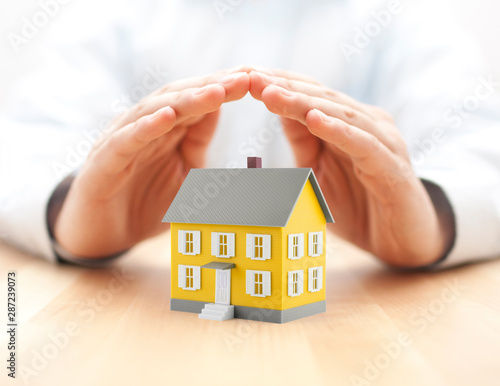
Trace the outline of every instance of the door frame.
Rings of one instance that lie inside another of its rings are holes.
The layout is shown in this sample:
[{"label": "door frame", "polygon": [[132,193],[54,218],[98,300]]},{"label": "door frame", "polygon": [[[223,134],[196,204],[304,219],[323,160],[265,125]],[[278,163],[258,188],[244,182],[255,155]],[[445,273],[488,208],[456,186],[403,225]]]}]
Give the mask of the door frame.
[{"label": "door frame", "polygon": [[[222,304],[229,305],[231,301],[231,269],[224,270],[218,269],[216,269],[215,282],[215,304]],[[221,275],[227,275],[227,289],[225,289],[226,292],[227,290],[227,301],[218,301],[218,295],[219,291],[224,290],[220,284],[223,284],[219,281],[223,279]]]}]

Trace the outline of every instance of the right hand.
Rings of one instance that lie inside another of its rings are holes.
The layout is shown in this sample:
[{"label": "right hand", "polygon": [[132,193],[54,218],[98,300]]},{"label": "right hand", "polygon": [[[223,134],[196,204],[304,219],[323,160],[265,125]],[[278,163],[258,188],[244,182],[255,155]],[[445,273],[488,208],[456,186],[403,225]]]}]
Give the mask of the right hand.
[{"label": "right hand", "polygon": [[87,160],[73,182],[55,223],[54,232],[56,239],[61,246],[74,255],[84,258],[96,258],[108,256],[125,250],[145,239],[158,234],[168,228],[161,220],[190,169],[204,167],[206,150],[215,130],[221,104],[240,99],[249,92],[249,76],[244,68],[223,71],[203,77],[188,79],[170,83],[133,106],[127,114],[116,118],[107,132],[109,133],[94,146]]}]

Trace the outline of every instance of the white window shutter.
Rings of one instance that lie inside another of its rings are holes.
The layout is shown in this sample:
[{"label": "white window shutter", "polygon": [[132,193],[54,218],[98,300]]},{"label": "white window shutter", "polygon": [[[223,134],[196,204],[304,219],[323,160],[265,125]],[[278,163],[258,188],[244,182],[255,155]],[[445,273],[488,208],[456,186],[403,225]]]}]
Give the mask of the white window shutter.
[{"label": "white window shutter", "polygon": [[227,237],[228,243],[228,256],[230,257],[234,257],[235,255],[235,235],[234,233],[230,233]]},{"label": "white window shutter", "polygon": [[254,295],[254,290],[255,286],[254,279],[254,271],[250,270],[246,270],[246,294],[253,295]]},{"label": "white window shutter", "polygon": [[266,259],[270,259],[271,257],[271,236],[269,235],[263,235],[263,258]]},{"label": "white window shutter", "polygon": [[302,258],[304,255],[304,234],[302,233],[298,235],[299,239],[298,248],[298,258]]},{"label": "white window shutter", "polygon": [[212,232],[211,235],[211,255],[219,257],[218,256],[219,247],[218,246],[219,234],[215,232]]},{"label": "white window shutter", "polygon": [[288,239],[288,258],[290,259],[294,259],[293,254],[293,236],[295,235],[289,234]]},{"label": "white window shutter", "polygon": [[318,290],[321,290],[323,287],[323,266],[319,266],[321,267],[318,267]]},{"label": "white window shutter", "polygon": [[181,230],[179,230],[178,233],[178,252],[184,254],[185,252],[185,231]]},{"label": "white window shutter", "polygon": [[288,274],[288,296],[292,297],[293,295],[294,297],[293,290],[293,271],[289,271]]},{"label": "white window shutter", "polygon": [[308,291],[310,292],[314,292],[313,285],[313,276],[314,268],[308,268]]},{"label": "white window shutter", "polygon": [[322,254],[323,252],[323,232],[318,232],[318,256]]},{"label": "white window shutter", "polygon": [[196,291],[197,290],[201,288],[201,270],[199,266],[195,267],[193,267],[193,274],[194,278],[193,283],[193,287]]},{"label": "white window shutter", "polygon": [[186,277],[186,269],[184,265],[178,265],[178,287],[185,289]]},{"label": "white window shutter", "polygon": [[252,234],[247,234],[246,237],[246,256],[249,258],[253,258],[255,257],[254,252],[255,252],[254,247],[254,235]]},{"label": "white window shutter", "polygon": [[304,273],[304,272],[305,271],[301,270],[299,271],[298,272],[298,282],[297,291],[297,295],[301,295],[303,292]]},{"label": "white window shutter", "polygon": [[201,242],[200,237],[200,231],[193,231],[193,245],[194,243],[193,251],[195,255],[200,254],[200,246]]},{"label": "white window shutter", "polygon": [[271,296],[271,272],[262,272],[263,276],[263,293],[264,291],[263,295],[266,296]]},{"label": "white window shutter", "polygon": [[313,232],[309,232],[308,235],[308,255],[310,256],[314,256],[313,242],[313,238],[315,233]]}]

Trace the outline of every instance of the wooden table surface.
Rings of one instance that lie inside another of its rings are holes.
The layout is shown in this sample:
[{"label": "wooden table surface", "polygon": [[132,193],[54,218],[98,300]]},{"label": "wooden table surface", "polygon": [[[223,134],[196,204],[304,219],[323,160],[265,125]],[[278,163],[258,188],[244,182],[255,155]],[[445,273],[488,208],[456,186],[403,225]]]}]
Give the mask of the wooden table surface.
[{"label": "wooden table surface", "polygon": [[[18,316],[17,379],[7,378],[5,364],[0,369],[0,385],[21,384],[50,386],[129,385],[322,385],[500,385],[500,260],[429,273],[404,273],[391,271],[376,262],[371,256],[329,235],[326,279],[328,312],[282,325],[235,319],[223,322],[199,320],[196,314],[169,311],[170,285],[169,238],[168,234],[142,244],[107,269],[89,269],[66,265],[54,265],[25,254],[5,244],[0,244],[0,305],[2,329],[7,331],[6,313],[7,271],[17,271]],[[0,355],[3,364],[7,356],[8,334],[1,335]]]}]

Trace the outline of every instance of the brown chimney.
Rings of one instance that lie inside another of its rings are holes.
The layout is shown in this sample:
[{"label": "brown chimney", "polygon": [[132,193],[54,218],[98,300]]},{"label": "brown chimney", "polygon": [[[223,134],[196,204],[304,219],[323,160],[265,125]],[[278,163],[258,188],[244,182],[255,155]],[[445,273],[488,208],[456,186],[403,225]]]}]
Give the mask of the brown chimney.
[{"label": "brown chimney", "polygon": [[260,157],[247,157],[247,168],[262,168],[262,158]]}]

